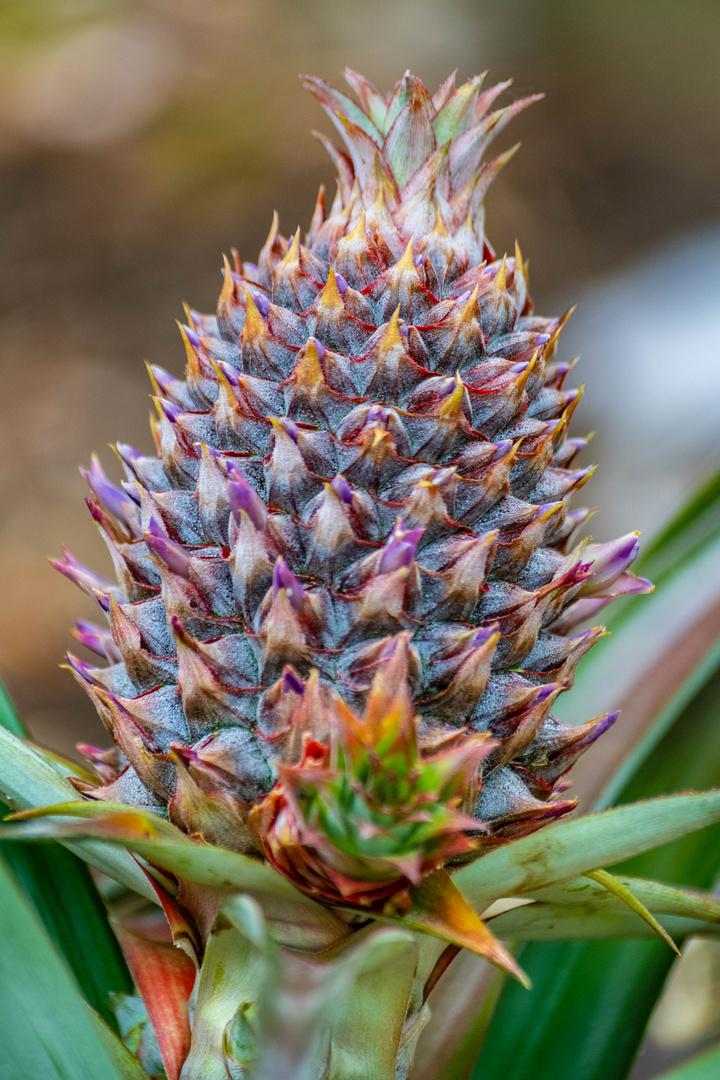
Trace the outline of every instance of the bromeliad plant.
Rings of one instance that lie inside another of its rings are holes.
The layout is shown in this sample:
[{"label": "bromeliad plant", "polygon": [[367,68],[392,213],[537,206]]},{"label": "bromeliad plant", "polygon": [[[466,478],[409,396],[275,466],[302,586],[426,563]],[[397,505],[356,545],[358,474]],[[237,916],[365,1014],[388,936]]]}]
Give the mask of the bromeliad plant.
[{"label": "bromeliad plant", "polygon": [[[720,906],[704,895],[602,869],[720,820],[720,792],[675,795],[553,825],[576,807],[565,775],[618,716],[616,709],[580,724],[563,724],[551,711],[604,628],[579,629],[617,596],[652,591],[630,568],[638,553],[637,533],[600,545],[580,538],[591,512],[569,506],[593,470],[572,465],[586,441],[567,434],[580,391],[563,389],[570,366],[554,357],[564,320],[534,315],[521,253],[498,259],[485,238],[482,198],[511,152],[485,161],[488,144],[532,98],[490,111],[504,84],[483,91],[478,77],[456,90],[453,76],[433,95],[409,73],[386,98],[354,72],[345,73],[358,102],[318,79],[305,80],[343,137],[344,150],[324,139],[338,171],[338,193],[328,209],[321,191],[306,239],[282,237],[276,220],[257,263],[228,262],[216,317],[187,311],[185,381],[154,366],[156,455],[117,446],[127,479],[118,487],[92,459],[89,506],[113,557],[115,583],[85,568],[68,551],[56,567],[97,600],[107,624],[78,623],[76,637],[105,661],[98,667],[70,655],[69,666],[96,706],[113,746],[82,748],[90,773],[23,742],[15,720],[0,735],[0,789],[22,823],[3,828],[9,840],[54,839],[96,868],[137,993],[114,951],[115,972],[84,995],[97,1012],[84,1012],[71,976],[55,953],[42,1028],[47,1076],[166,1077],[170,1080],[383,1080],[467,1076],[496,992],[485,985],[487,962],[529,984],[508,943],[553,938],[681,937],[720,926]],[[38,956],[49,943],[10,875],[3,887]],[[71,897],[65,938],[44,920],[84,986]],[[30,865],[25,881],[43,876],[25,846],[7,846]],[[168,941],[162,940],[153,905],[165,913]]]}]

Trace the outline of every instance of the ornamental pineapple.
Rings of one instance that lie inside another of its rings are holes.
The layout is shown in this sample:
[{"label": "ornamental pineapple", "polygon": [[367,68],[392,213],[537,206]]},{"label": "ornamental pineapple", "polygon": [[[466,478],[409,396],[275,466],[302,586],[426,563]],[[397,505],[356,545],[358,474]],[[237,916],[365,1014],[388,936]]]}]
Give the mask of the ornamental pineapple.
[{"label": "ornamental pineapple", "polygon": [[329,904],[402,905],[403,890],[439,866],[461,863],[569,813],[566,773],[617,714],[569,727],[552,718],[552,704],[572,683],[577,663],[603,633],[602,627],[580,630],[615,596],[651,588],[628,571],[637,553],[637,533],[604,545],[577,539],[592,512],[568,507],[593,470],[572,465],[587,440],[567,436],[580,391],[563,388],[571,364],[554,360],[563,320],[534,315],[521,251],[497,259],[484,233],[483,197],[512,151],[484,161],[492,140],[534,97],[490,111],[506,83],[482,91],[480,76],[456,89],[453,76],[433,95],[409,72],[386,98],[354,71],[345,75],[359,103],[319,79],[304,80],[340,132],[343,150],[321,136],[338,171],[338,192],[328,208],[321,188],[307,236],[283,237],[276,218],[257,263],[227,262],[216,316],[187,311],[185,380],[153,366],[155,457],[118,444],[127,480],[117,487],[93,458],[88,504],[111,553],[118,581],[105,580],[66,554],[56,567],[98,600],[109,625],[77,624],[76,638],[107,661],[97,668],[70,655],[69,665],[95,704],[114,745],[110,750],[82,747],[102,782],[74,781],[86,798],[126,803],[167,816],[189,836],[266,859],[302,889]]}]

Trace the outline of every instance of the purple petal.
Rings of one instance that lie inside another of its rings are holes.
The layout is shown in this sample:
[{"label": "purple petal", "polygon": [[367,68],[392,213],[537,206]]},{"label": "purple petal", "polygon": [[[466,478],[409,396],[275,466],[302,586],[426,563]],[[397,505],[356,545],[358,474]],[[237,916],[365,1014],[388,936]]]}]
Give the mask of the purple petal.
[{"label": "purple petal", "polygon": [[91,651],[106,658],[112,662],[119,662],[122,658],[113,638],[112,633],[108,627],[101,627],[85,620],[78,620],[73,633],[77,640]]},{"label": "purple petal", "polygon": [[325,354],[325,347],[318,339],[314,337],[310,337],[308,341],[312,341],[318,355],[318,357],[321,362],[324,358]]},{"label": "purple petal", "polygon": [[228,492],[230,507],[237,521],[241,520],[241,512],[245,512],[255,528],[260,532],[264,532],[268,521],[268,511],[259,495],[243,476],[236,469],[231,466],[229,471]]},{"label": "purple petal", "polygon": [[290,570],[283,558],[279,557],[275,563],[273,571],[273,592],[275,596],[284,589],[293,609],[297,611],[303,611],[305,604],[305,591],[297,578]]},{"label": "purple petal", "polygon": [[473,637],[471,643],[472,647],[477,648],[484,646],[489,639],[499,630],[499,623],[493,623],[491,624],[480,628]]},{"label": "purple petal", "polygon": [[92,666],[80,660],[70,653],[66,653],[67,662],[71,669],[85,681],[91,685],[96,685],[96,681],[91,673]]},{"label": "purple petal", "polygon": [[574,750],[583,749],[589,746],[593,743],[616,722],[620,715],[620,710],[605,715],[597,725],[584,739],[577,743],[571,748]]},{"label": "purple petal", "polygon": [[142,459],[144,455],[132,447],[128,444],[121,443],[117,443],[116,448],[121,459],[128,467],[132,469],[134,463]]},{"label": "purple petal", "polygon": [[639,534],[634,532],[609,542],[589,545],[583,551],[582,560],[591,564],[592,578],[582,590],[582,596],[606,595],[609,588],[628,568],[636,560],[639,549]]},{"label": "purple petal", "polygon": [[378,567],[378,573],[382,575],[393,572],[401,568],[408,568],[413,562],[417,545],[424,530],[420,528],[406,531],[399,521],[385,544]]},{"label": "purple petal", "polygon": [[292,692],[301,696],[304,693],[305,685],[303,681],[297,676],[295,672],[290,669],[286,669],[283,673],[282,678],[282,689],[283,693],[287,693]]},{"label": "purple petal", "polygon": [[72,582],[85,590],[94,594],[98,592],[104,594],[116,587],[109,580],[90,570],[78,561],[70,552],[64,549],[64,561],[58,560],[51,560],[51,564]]},{"label": "purple petal", "polygon": [[507,455],[512,448],[513,444],[512,440],[506,439],[508,440],[503,440],[496,445],[496,449],[492,459],[493,463],[498,461]]},{"label": "purple petal", "polygon": [[348,505],[352,505],[353,499],[353,495],[352,490],[347,480],[341,475],[339,475],[332,480],[330,485],[334,493],[340,500]]},{"label": "purple petal", "polygon": [[279,418],[279,424],[285,433],[291,438],[293,442],[297,443],[299,431],[298,426],[293,421],[288,418]]},{"label": "purple petal", "polygon": [[162,397],[157,399],[164,414],[173,425],[182,414],[182,410],[176,407]]},{"label": "purple petal", "polygon": [[97,457],[92,455],[90,470],[80,469],[82,475],[104,508],[115,517],[129,526],[131,532],[136,533],[139,525],[135,505],[123,489],[115,485],[107,478]]},{"label": "purple petal", "polygon": [[382,406],[375,404],[368,410],[365,421],[366,425],[381,425],[385,426],[387,422],[387,413]]},{"label": "purple petal", "polygon": [[447,467],[433,473],[430,478],[432,484],[437,487],[446,487],[456,478],[456,471],[454,467]]},{"label": "purple petal", "polygon": [[453,393],[458,384],[456,378],[449,377],[439,381],[436,385],[436,392],[439,397],[446,397]]},{"label": "purple petal", "polygon": [[168,538],[163,528],[153,515],[150,520],[148,528],[145,534],[145,539],[149,552],[172,572],[186,579],[189,579],[189,558],[183,547]]},{"label": "purple petal", "polygon": [[216,360],[215,362],[217,366],[231,385],[235,387],[239,386],[238,370],[231,365],[222,361]]}]

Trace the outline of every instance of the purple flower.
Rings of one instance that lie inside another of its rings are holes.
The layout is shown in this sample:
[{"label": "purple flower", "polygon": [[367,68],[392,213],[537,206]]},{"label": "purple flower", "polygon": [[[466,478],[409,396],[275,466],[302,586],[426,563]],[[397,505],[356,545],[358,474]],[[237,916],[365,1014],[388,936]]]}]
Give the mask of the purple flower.
[{"label": "purple flower", "polygon": [[103,470],[96,455],[92,455],[90,471],[80,467],[81,474],[89,485],[100,503],[110,514],[126,525],[132,535],[139,535],[139,521],[135,504],[124,490],[110,482]]},{"label": "purple flower", "polygon": [[401,568],[408,568],[413,562],[417,545],[424,530],[420,528],[405,531],[402,521],[398,521],[393,531],[390,535],[383,550],[378,567],[378,573],[382,575],[391,573]]},{"label": "purple flower", "polygon": [[261,533],[265,530],[268,520],[268,512],[263,501],[254,489],[236,468],[229,465],[228,492],[230,507],[237,521],[240,521],[242,512],[246,513],[255,528]]},{"label": "purple flower", "polygon": [[150,554],[158,560],[174,573],[186,579],[189,578],[189,558],[183,547],[170,539],[163,527],[153,514],[144,537]]},{"label": "purple flower", "polygon": [[118,662],[122,659],[121,655],[114,642],[111,630],[107,627],[101,627],[85,620],[78,620],[73,633],[77,640],[91,651],[106,658],[112,662]]},{"label": "purple flower", "polygon": [[348,482],[342,475],[338,475],[331,481],[330,485],[334,493],[340,500],[348,505],[352,505],[353,499],[352,490]]},{"label": "purple flower", "polygon": [[270,307],[270,301],[268,297],[256,290],[252,295],[252,298],[260,314],[265,318],[268,316]]},{"label": "purple flower", "polygon": [[295,611],[303,611],[305,604],[305,591],[298,579],[291,571],[282,557],[278,557],[275,563],[273,571],[273,593],[275,597],[283,589]]}]

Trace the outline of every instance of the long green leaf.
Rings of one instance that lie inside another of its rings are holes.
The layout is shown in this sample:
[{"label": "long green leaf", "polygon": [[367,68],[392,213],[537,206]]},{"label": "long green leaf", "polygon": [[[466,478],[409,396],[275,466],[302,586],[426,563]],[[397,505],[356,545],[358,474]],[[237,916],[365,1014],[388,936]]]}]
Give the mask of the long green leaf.
[{"label": "long green leaf", "polygon": [[[125,847],[175,875],[197,883],[246,893],[258,901],[284,943],[291,947],[322,949],[349,935],[348,927],[332,911],[298,890],[290,881],[260,861],[230,850],[193,842],[171,824],[155,815],[119,804],[75,801],[45,808],[54,817],[6,826],[0,829],[0,838],[38,839],[78,837],[101,837],[114,844]],[[57,813],[80,819],[61,822],[54,818]]]},{"label": "long green leaf", "polygon": [[[657,937],[657,932],[634,912],[605,911],[601,912],[567,904],[534,903],[514,908],[490,920],[489,925],[497,936],[517,942],[524,941],[622,939],[631,940]],[[717,936],[720,932],[720,925],[676,916],[664,916],[663,925],[673,937],[683,938],[689,935],[698,934]]]},{"label": "long green leaf", "polygon": [[[662,939],[679,955],[680,951],[669,933],[641,901],[636,894],[616,877],[603,869],[589,872],[587,877],[598,883],[623,903],[628,908],[646,923],[649,928]],[[693,931],[689,929],[681,931],[684,935]]]},{"label": "long green leaf", "polygon": [[[0,796],[16,809],[28,809],[77,800],[77,793],[70,783],[62,778],[53,767],[28,745],[0,726]],[[106,844],[84,839],[62,839],[63,845],[99,870],[156,903],[158,898],[137,864],[128,853]]]},{"label": "long green leaf", "polygon": [[[112,992],[132,992],[132,981],[117,941],[108,921],[106,910],[86,865],[73,854],[56,844],[48,845],[13,844],[4,848],[4,858],[58,948],[71,968],[88,1003],[114,1028],[115,1022],[108,1003]],[[18,736],[25,736],[24,728],[4,687],[0,681],[0,725]]]},{"label": "long green leaf", "polygon": [[87,1012],[99,1039],[123,1080],[150,1080],[148,1074],[121,1041],[101,1018],[88,1006]]},{"label": "long green leaf", "polygon": [[675,795],[625,806],[567,822],[547,831],[539,832],[497,849],[458,872],[454,877],[455,883],[471,904],[479,909],[502,897],[521,893],[627,859],[720,821],[720,790],[701,794]]},{"label": "long green leaf", "polygon": [[100,1080],[128,1080],[116,1066],[98,1035],[70,971],[56,952],[46,932],[6,868],[0,863],[0,1026],[1,1074],[4,1080]]},{"label": "long green leaf", "polygon": [[4,858],[73,972],[87,1002],[114,1028],[115,1024],[109,1005],[110,995],[115,992],[132,992],[133,984],[116,938],[108,922],[106,910],[86,865],[77,857],[56,844],[41,845],[11,844],[3,849]]},{"label": "long green leaf", "polygon": [[[581,1077],[585,1080],[625,1080],[672,962],[672,953],[661,943],[637,941],[616,942],[550,942],[529,944],[517,956],[533,982],[533,992],[525,993],[508,984],[504,988],[473,1073],[473,1080],[555,1080],[559,1077]],[[720,725],[718,721],[720,678],[717,674],[693,699],[620,794],[623,801],[670,792],[682,786],[701,787],[720,784]],[[615,873],[659,878],[701,889],[711,888],[720,872],[720,826],[697,833],[636,858]]]},{"label": "long green leaf", "polygon": [[5,686],[0,679],[0,725],[7,730],[18,737],[22,738],[27,736],[27,731],[22,723],[15,707]]},{"label": "long green leaf", "polygon": [[[617,879],[624,885],[655,915],[677,915],[683,917],[700,919],[712,923],[720,923],[720,902],[711,894],[685,890],[658,882],[620,875]],[[544,902],[585,906],[588,910],[611,911],[622,911],[623,903],[601,886],[585,877],[581,877],[559,884],[530,891],[526,896]]]},{"label": "long green leaf", "polygon": [[659,1077],[658,1080],[716,1080],[720,1074],[720,1046],[698,1056]]}]

